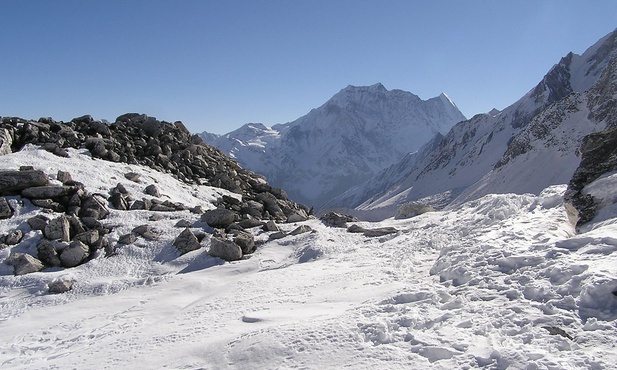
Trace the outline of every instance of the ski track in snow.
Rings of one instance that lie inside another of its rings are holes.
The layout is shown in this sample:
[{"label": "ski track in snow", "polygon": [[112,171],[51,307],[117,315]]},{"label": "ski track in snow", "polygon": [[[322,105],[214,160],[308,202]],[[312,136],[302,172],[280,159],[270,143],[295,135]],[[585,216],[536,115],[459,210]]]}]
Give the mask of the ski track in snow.
[{"label": "ski track in snow", "polygon": [[[318,369],[337,368],[394,368],[597,369],[609,368],[617,362],[615,349],[617,300],[611,293],[617,289],[617,224],[612,217],[591,227],[587,233],[575,235],[561,202],[564,185],[547,188],[541,195],[489,195],[448,211],[428,213],[411,219],[358,223],[365,227],[394,226],[399,233],[372,239],[311,220],[305,222],[316,231],[264,243],[249,259],[226,264],[208,256],[203,248],[175,259],[170,245],[181,229],[174,228],[175,219],[151,222],[162,233],[158,242],[121,247],[118,255],[107,259],[100,256],[78,268],[47,271],[14,277],[6,264],[0,270],[0,369],[108,369],[159,368],[179,369],[260,368]],[[216,197],[213,189],[193,189],[194,197],[167,175],[148,172],[167,195],[188,205],[205,204]],[[106,223],[116,225],[112,239],[147,221],[150,213],[141,211],[113,211]],[[65,160],[32,148],[28,151],[4,157],[3,169],[24,161],[37,166],[43,159],[52,172]],[[104,192],[121,180],[115,165],[99,161],[98,191]],[[73,291],[59,295],[47,295],[45,284],[63,275],[77,279]],[[3,233],[39,211],[25,204],[14,219],[0,221]],[[174,212],[169,217],[199,218],[186,212]],[[253,228],[258,240],[266,241],[269,234]],[[72,159],[91,160],[71,151]],[[148,184],[132,185],[135,194]],[[282,224],[286,232],[299,224]],[[37,234],[28,234],[35,246]],[[8,257],[8,250],[2,250],[0,258]]]}]

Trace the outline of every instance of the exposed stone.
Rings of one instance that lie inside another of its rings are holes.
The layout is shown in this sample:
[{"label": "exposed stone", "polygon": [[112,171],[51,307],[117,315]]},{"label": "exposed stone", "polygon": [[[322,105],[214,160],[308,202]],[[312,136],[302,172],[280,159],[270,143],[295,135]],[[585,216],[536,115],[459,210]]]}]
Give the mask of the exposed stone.
[{"label": "exposed stone", "polygon": [[78,234],[72,239],[75,240],[80,241],[85,244],[89,246],[95,246],[98,241],[99,241],[100,237],[99,231],[95,229],[91,230],[89,230]]},{"label": "exposed stone", "polygon": [[30,187],[25,189],[21,192],[21,196],[25,198],[32,199],[37,199],[56,198],[69,195],[75,192],[77,190],[73,187],[67,186],[40,186],[36,187]]},{"label": "exposed stone", "polygon": [[173,244],[180,253],[181,255],[197,249],[202,248],[197,238],[189,228],[187,228],[181,232],[179,236],[174,240]]},{"label": "exposed stone", "polygon": [[194,214],[200,214],[204,213],[203,207],[199,206],[197,206],[190,208],[189,211]]},{"label": "exposed stone", "polygon": [[309,227],[311,226],[305,225],[301,225],[289,233],[291,235],[298,235],[304,233],[311,232],[312,230],[313,229]]},{"label": "exposed stone", "polygon": [[345,228],[347,227],[347,222],[356,222],[359,220],[352,216],[342,214],[334,212],[329,212],[320,217],[320,220],[326,224],[336,227]]},{"label": "exposed stone", "polygon": [[171,212],[176,211],[176,208],[174,207],[162,204],[153,204],[150,208],[150,210],[160,212]]},{"label": "exposed stone", "polygon": [[4,155],[12,153],[12,149],[11,147],[13,143],[13,139],[11,134],[10,133],[7,129],[0,129],[0,155]]},{"label": "exposed stone", "polygon": [[238,218],[237,214],[232,211],[226,209],[220,208],[210,210],[205,213],[201,215],[201,221],[206,223],[210,226],[214,228],[225,228],[232,224]]},{"label": "exposed stone", "polygon": [[45,226],[44,233],[45,237],[52,240],[70,241],[70,225],[68,220],[66,216],[60,216],[60,217],[53,219]]},{"label": "exposed stone", "polygon": [[66,208],[59,203],[54,201],[51,199],[33,199],[32,198],[31,203],[36,206],[47,209],[50,209],[57,212],[62,212],[66,211]]},{"label": "exposed stone", "polygon": [[97,195],[90,195],[82,202],[82,206],[79,213],[80,217],[90,217],[94,218],[98,220],[105,219],[109,214],[109,210],[106,206],[104,201]]},{"label": "exposed stone", "polygon": [[23,237],[23,233],[21,230],[17,229],[10,232],[5,236],[4,241],[7,245],[15,245],[19,243],[22,239]]},{"label": "exposed stone", "polygon": [[365,236],[369,237],[373,237],[382,236],[398,232],[397,228],[391,227],[386,227],[371,229],[367,229],[354,224],[349,227],[347,231],[351,233],[361,233]]},{"label": "exposed stone", "polygon": [[153,184],[149,185],[144,189],[144,191],[145,193],[149,195],[153,196],[157,198],[160,198],[161,196],[160,192],[157,186]]},{"label": "exposed stone", "polygon": [[50,220],[46,217],[42,215],[38,215],[27,219],[27,221],[26,221],[33,230],[39,230],[43,231],[47,225],[49,221]]},{"label": "exposed stone", "polygon": [[275,240],[283,238],[289,235],[288,233],[281,231],[279,231],[274,233],[269,236],[269,240]]},{"label": "exposed stone", "polygon": [[132,233],[121,235],[118,241],[119,244],[128,245],[134,243],[137,239],[137,237]]},{"label": "exposed stone", "polygon": [[48,240],[44,239],[38,244],[37,249],[38,257],[44,264],[49,266],[56,267],[60,266],[61,264],[57,251],[53,244]]},{"label": "exposed stone", "polygon": [[137,234],[148,240],[154,240],[158,239],[158,235],[153,229],[150,225],[145,224],[143,225],[138,226],[132,230],[132,232]]},{"label": "exposed stone", "polygon": [[257,199],[263,202],[266,211],[275,218],[279,220],[285,221],[287,219],[283,211],[279,205],[276,198],[273,194],[269,193],[260,193],[256,195]]},{"label": "exposed stone", "polygon": [[22,254],[20,253],[11,258],[10,264],[14,267],[14,275],[17,276],[40,271],[45,267],[42,262],[34,257],[28,254]]},{"label": "exposed stone", "polygon": [[273,232],[280,231],[279,227],[277,225],[274,221],[270,220],[263,226],[263,230],[269,232]]},{"label": "exposed stone", "polygon": [[187,228],[192,226],[192,223],[189,221],[184,219],[180,219],[174,226],[176,227],[183,228]]},{"label": "exposed stone", "polygon": [[290,213],[287,217],[287,222],[291,223],[298,222],[306,221],[308,218],[308,216],[304,210],[300,209],[301,210],[295,210]]},{"label": "exposed stone", "polygon": [[237,244],[232,241],[225,239],[217,237],[212,237],[210,240],[210,247],[208,253],[211,256],[220,258],[226,261],[234,261],[242,259],[242,252],[241,248]]},{"label": "exposed stone", "polygon": [[164,219],[164,216],[160,214],[156,213],[154,213],[149,217],[149,221],[158,221]]},{"label": "exposed stone", "polygon": [[139,183],[141,175],[137,173],[134,172],[124,173],[125,178],[131,181]]},{"label": "exposed stone", "polygon": [[243,254],[251,253],[255,247],[255,243],[254,236],[248,232],[240,231],[235,232],[234,242],[241,248]]},{"label": "exposed stone", "polygon": [[49,283],[48,286],[49,293],[54,294],[61,294],[67,292],[71,290],[74,283],[74,281],[73,280],[69,280],[59,279],[60,280],[55,280]]},{"label": "exposed stone", "polygon": [[69,172],[67,172],[59,170],[57,174],[57,180],[64,184],[65,184],[68,182],[73,181],[71,176]]},{"label": "exposed stone", "polygon": [[127,201],[125,197],[122,193],[118,192],[116,192],[111,195],[108,199],[113,208],[120,210],[127,210],[129,207]]},{"label": "exposed stone", "polygon": [[83,262],[89,255],[89,247],[80,241],[73,241],[68,247],[62,250],[59,257],[61,262],[61,265],[68,268],[77,266]]},{"label": "exposed stone", "polygon": [[6,219],[12,217],[14,213],[14,211],[11,207],[6,198],[2,197],[0,197],[0,219]]},{"label": "exposed stone", "polygon": [[239,226],[243,228],[243,229],[247,229],[255,227],[263,226],[265,224],[263,221],[255,219],[256,218],[247,218],[249,219],[244,219],[238,222]]},{"label": "exposed stone", "polygon": [[25,171],[0,171],[0,195],[9,195],[18,193],[27,188],[46,185],[50,182],[47,176],[43,171],[37,170],[27,170]]}]

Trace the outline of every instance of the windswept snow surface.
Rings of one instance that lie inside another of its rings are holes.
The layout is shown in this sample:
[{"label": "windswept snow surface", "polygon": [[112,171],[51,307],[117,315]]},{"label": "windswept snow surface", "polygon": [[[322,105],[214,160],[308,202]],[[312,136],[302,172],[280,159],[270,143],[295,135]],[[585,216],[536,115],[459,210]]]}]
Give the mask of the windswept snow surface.
[{"label": "windswept snow surface", "polygon": [[[207,237],[203,248],[175,259],[171,244],[179,232],[170,220],[151,222],[162,235],[156,243],[140,240],[132,246],[119,247],[117,256],[105,259],[102,255],[77,268],[51,270],[15,277],[10,266],[0,266],[0,369],[132,369],[136,368],[213,369],[335,368],[376,369],[416,368],[455,369],[463,368],[520,369],[612,368],[617,361],[615,348],[617,301],[617,219],[609,217],[589,226],[587,232],[575,236],[561,201],[565,186],[550,186],[539,195],[488,195],[446,211],[428,213],[411,219],[358,223],[364,227],[392,226],[401,231],[382,238],[370,238],[326,226],[317,220],[304,222],[316,231],[272,241],[258,227],[251,230],[264,244],[248,259],[227,264],[206,254]],[[121,172],[129,168],[158,183],[163,193],[188,205],[208,205],[218,189],[186,187],[168,176],[144,168],[93,160],[80,151],[72,151],[70,161],[32,148],[0,158],[2,169],[27,164],[48,168],[50,175],[73,162],[72,177],[101,192],[124,180]],[[106,224],[114,227],[112,239],[145,222],[151,213],[146,211],[113,211]],[[24,220],[39,211],[25,201],[21,208],[15,198],[10,200],[17,210],[15,218],[0,221],[0,233],[23,226]],[[65,276],[76,280],[73,291],[58,295],[47,294],[46,283]],[[613,204],[605,186],[617,187],[614,176],[605,176],[601,187],[590,185],[586,191],[603,195],[606,208]],[[198,218],[182,211],[169,217]],[[130,184],[135,195],[146,184]],[[0,261],[5,259],[12,250],[0,250]],[[299,224],[282,224],[283,230],[293,230]],[[27,236],[33,243],[40,235],[30,231]],[[78,168],[89,163],[89,176]]]}]

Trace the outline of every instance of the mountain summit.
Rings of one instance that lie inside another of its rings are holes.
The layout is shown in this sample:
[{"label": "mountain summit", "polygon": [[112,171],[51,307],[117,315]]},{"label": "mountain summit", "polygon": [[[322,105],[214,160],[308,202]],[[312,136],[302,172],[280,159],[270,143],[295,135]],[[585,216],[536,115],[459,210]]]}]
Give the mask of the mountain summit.
[{"label": "mountain summit", "polygon": [[318,108],[292,122],[276,125],[270,128],[260,124],[251,123],[217,138],[202,133],[204,140],[217,147],[236,159],[243,166],[266,176],[271,183],[285,189],[291,198],[317,207],[355,185],[370,178],[383,169],[397,162],[407,154],[415,151],[437,134],[444,134],[456,123],[465,119],[454,103],[444,94],[424,101],[412,93],[400,90],[387,90],[381,83],[369,86],[347,86]]}]

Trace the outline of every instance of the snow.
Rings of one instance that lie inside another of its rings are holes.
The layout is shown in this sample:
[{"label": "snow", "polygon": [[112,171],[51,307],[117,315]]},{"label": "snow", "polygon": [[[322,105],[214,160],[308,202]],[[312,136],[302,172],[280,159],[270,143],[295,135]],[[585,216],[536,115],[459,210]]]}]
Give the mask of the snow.
[{"label": "snow", "polygon": [[[304,222],[315,231],[268,242],[268,234],[258,228],[250,230],[262,244],[249,259],[228,263],[208,256],[203,248],[177,258],[170,243],[182,230],[172,227],[176,220],[165,219],[151,223],[162,235],[157,241],[118,247],[118,255],[108,258],[101,256],[73,269],[55,269],[14,277],[11,268],[0,263],[0,368],[5,369],[73,368],[122,369],[147,368],[203,368],[207,369],[288,368],[329,369],[349,367],[360,369],[393,368],[602,369],[617,364],[614,342],[617,331],[617,221],[609,212],[588,225],[588,232],[575,235],[561,201],[565,185],[549,186],[540,195],[490,194],[445,211],[426,213],[410,219],[357,223],[364,228],[391,226],[400,231],[384,237],[370,238],[326,226],[316,219]],[[120,181],[137,195],[152,181],[172,200],[209,207],[221,189],[185,186],[167,175],[146,168],[94,160],[83,151],[70,151],[71,159],[61,158],[30,146],[24,151],[0,157],[0,169],[29,164],[53,174],[59,169],[67,170],[89,190],[103,193]],[[149,211],[113,211],[104,224],[114,226],[113,239],[149,219]],[[608,174],[587,187],[588,193],[604,198],[602,211],[613,206],[617,187],[616,174]],[[19,215],[0,222],[0,235],[22,225],[24,220],[40,211],[25,201],[22,208],[17,197],[12,198]],[[54,279],[75,279],[74,289],[65,294],[48,295],[46,285]],[[123,171],[141,172],[144,183],[138,184],[124,180]],[[199,216],[184,212],[169,212],[168,217],[196,220]],[[294,230],[299,224],[280,224],[284,231]],[[0,260],[4,260],[12,249],[0,250]],[[30,245],[41,236],[29,231]]]}]

